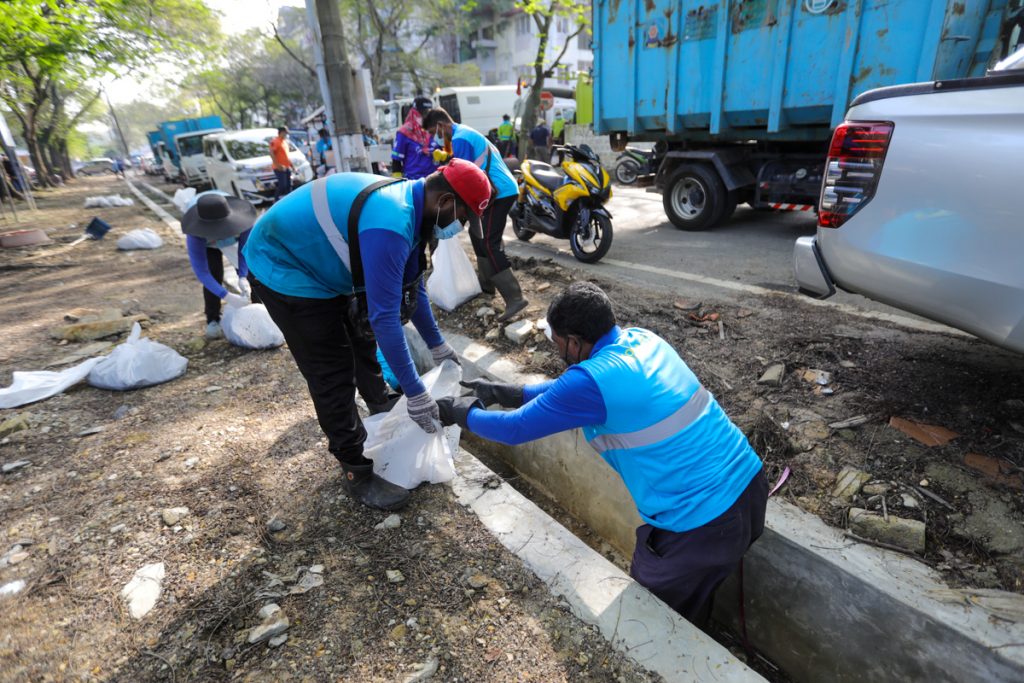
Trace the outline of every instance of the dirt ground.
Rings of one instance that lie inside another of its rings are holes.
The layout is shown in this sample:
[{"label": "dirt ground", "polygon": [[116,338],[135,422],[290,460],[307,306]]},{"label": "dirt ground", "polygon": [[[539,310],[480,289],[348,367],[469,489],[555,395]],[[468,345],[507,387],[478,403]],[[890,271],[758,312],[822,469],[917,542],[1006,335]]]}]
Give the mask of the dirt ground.
[{"label": "dirt ground", "polygon": [[[251,353],[219,341],[204,343],[201,293],[175,235],[142,207],[82,209],[85,196],[127,192],[123,183],[109,178],[77,181],[64,190],[42,193],[31,226],[45,228],[54,245],[0,251],[0,384],[8,386],[13,370],[37,370],[66,357],[85,344],[61,344],[49,334],[72,308],[119,308],[123,313],[149,316],[144,334],[179,351],[190,360],[186,375],[167,384],[122,394],[81,384],[54,398],[0,413],[0,421],[25,415],[29,427],[0,439],[0,464],[30,461],[0,477],[0,589],[20,580],[27,584],[19,593],[0,597],[5,622],[0,637],[0,670],[4,681],[288,681],[422,681],[436,665],[435,681],[660,681],[619,654],[559,602],[458,503],[447,486],[420,487],[396,528],[376,528],[388,515],[355,505],[339,488],[340,469],[326,451],[305,387],[286,349]],[[154,609],[140,621],[132,618],[119,594],[138,569],[153,562],[165,565],[162,593]],[[286,642],[277,647],[247,641],[262,606],[276,602],[289,621]],[[166,246],[151,252],[116,252],[114,240],[129,229],[148,226],[164,236]],[[105,239],[70,245],[94,214],[115,226]]]},{"label": "dirt ground", "polygon": [[[530,258],[515,264],[531,305],[525,315],[535,321],[543,317],[549,300],[573,279],[590,279],[606,289],[613,301],[620,324],[649,328],[671,342],[746,434],[764,460],[770,481],[774,483],[788,466],[791,473],[779,494],[837,527],[846,528],[848,511],[852,506],[926,524],[926,548],[923,554],[909,553],[942,572],[950,584],[1024,592],[1024,486],[1024,358],[966,336],[919,332],[821,307],[810,307],[785,296],[753,297],[742,300],[690,300],[676,290],[643,288],[595,277],[550,261]],[[478,317],[482,305],[501,311],[502,303],[483,298],[450,314],[440,313],[444,325],[493,345],[516,359],[527,371],[557,376],[564,366],[553,346],[538,333],[522,347],[509,342],[491,316]],[[956,436],[946,445],[928,447],[889,425],[891,417],[950,429]],[[868,474],[865,489],[845,501],[833,495],[842,468],[853,467]],[[768,366],[785,364],[781,387],[757,383]],[[843,427],[841,422],[858,417],[856,426]]]}]

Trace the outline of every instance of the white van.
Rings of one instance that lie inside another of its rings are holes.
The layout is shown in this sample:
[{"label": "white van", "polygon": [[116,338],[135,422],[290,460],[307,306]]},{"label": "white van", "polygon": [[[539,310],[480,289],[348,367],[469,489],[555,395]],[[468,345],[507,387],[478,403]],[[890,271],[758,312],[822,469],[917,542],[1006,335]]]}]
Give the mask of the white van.
[{"label": "white van", "polygon": [[[272,128],[260,128],[206,135],[203,141],[203,150],[207,172],[213,188],[227,192],[256,204],[273,198],[276,187],[276,178],[273,172],[269,148],[270,141],[277,136],[277,130]],[[292,181],[295,186],[311,181],[314,175],[308,159],[286,138],[289,157],[294,167]]]},{"label": "white van", "polygon": [[452,117],[454,121],[471,127],[486,136],[492,131],[496,131],[504,115],[513,115],[515,102],[517,97],[515,86],[478,86],[476,87],[451,87],[439,89],[433,97],[434,103],[444,108]]},{"label": "white van", "polygon": [[205,164],[203,141],[205,137],[213,133],[224,132],[224,127],[203,130],[179,134],[174,137],[174,142],[179,155],[181,176],[186,186],[195,188],[199,190],[206,189],[210,183]]}]

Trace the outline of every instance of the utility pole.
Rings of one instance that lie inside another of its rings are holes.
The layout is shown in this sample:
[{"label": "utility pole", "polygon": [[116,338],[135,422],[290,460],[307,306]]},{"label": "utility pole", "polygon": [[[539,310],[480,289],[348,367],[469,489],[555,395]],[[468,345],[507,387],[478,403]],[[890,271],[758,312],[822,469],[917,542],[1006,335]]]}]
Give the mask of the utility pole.
[{"label": "utility pole", "polygon": [[131,157],[130,151],[118,119],[107,94],[104,89],[104,94],[108,107],[111,116],[125,155],[126,164]]},{"label": "utility pole", "polygon": [[361,126],[356,113],[354,103],[356,96],[352,72],[348,60],[339,8],[337,0],[306,0],[307,16],[313,36],[313,43],[319,81],[324,102],[327,125],[331,135],[337,172],[352,171],[370,172],[370,166],[363,143]]}]

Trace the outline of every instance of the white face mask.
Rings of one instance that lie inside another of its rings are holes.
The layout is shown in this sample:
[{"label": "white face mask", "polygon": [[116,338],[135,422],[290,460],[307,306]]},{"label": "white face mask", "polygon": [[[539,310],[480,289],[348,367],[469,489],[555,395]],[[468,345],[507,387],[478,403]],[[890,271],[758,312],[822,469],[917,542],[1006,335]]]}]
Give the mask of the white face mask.
[{"label": "white face mask", "polygon": [[435,225],[433,229],[433,233],[435,238],[440,240],[449,239],[456,236],[460,232],[463,230],[463,225],[456,219],[454,220],[446,226],[442,227],[438,223],[440,211],[440,207],[438,207],[437,216],[435,219]]}]

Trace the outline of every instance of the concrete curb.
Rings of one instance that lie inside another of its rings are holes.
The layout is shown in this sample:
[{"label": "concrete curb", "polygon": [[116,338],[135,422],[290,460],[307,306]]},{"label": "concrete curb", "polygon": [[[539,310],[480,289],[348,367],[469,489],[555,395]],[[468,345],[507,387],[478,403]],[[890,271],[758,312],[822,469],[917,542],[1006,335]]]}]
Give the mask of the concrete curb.
[{"label": "concrete curb", "polygon": [[180,230],[180,222],[172,216],[166,211],[138,189],[133,182],[125,178],[125,182],[133,194],[151,211],[156,214],[170,231],[181,243],[185,243],[185,236]]},{"label": "concrete curb", "polygon": [[[751,642],[798,681],[876,681],[880,680],[983,681],[1024,680],[1024,596],[1006,592],[948,588],[937,574],[922,563],[900,554],[852,542],[820,519],[782,500],[770,501],[766,532],[744,559],[747,626]],[[602,537],[631,554],[636,513],[622,484],[579,434],[567,433],[515,448],[491,444],[486,448],[517,469],[530,483],[546,493]],[[446,339],[461,356],[467,376],[488,376],[508,382],[531,381],[516,366],[482,343],[446,331]],[[735,576],[723,586],[716,601],[716,618],[737,626],[738,586]]]},{"label": "concrete curb", "polygon": [[760,676],[730,654],[727,650],[666,606],[624,573],[585,544],[512,487],[502,481],[490,470],[469,453],[460,450],[456,463],[457,474],[451,485],[460,503],[470,508],[505,547],[520,558],[550,589],[553,594],[566,599],[576,617],[597,627],[614,648],[649,670],[658,673],[668,681],[764,681]]}]

